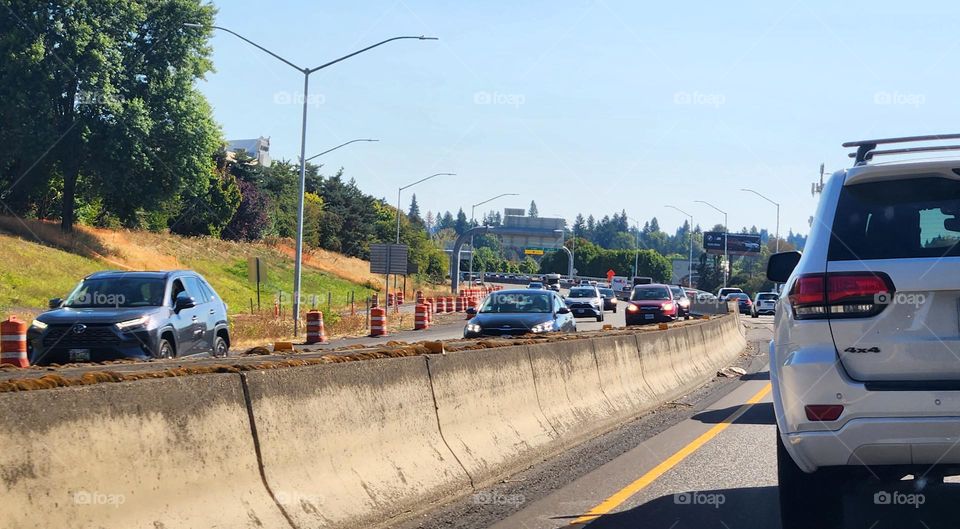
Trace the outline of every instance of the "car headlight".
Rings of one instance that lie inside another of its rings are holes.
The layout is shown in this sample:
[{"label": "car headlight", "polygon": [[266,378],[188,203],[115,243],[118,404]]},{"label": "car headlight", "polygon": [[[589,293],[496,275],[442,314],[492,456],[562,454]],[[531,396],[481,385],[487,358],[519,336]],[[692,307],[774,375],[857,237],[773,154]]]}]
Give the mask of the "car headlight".
[{"label": "car headlight", "polygon": [[553,321],[548,321],[535,325],[530,329],[532,333],[541,333],[548,332],[553,330]]},{"label": "car headlight", "polygon": [[639,310],[639,308],[637,305],[633,304],[629,304],[626,310],[630,312],[635,312]]},{"label": "car headlight", "polygon": [[148,316],[142,316],[137,318],[116,323],[115,325],[118,330],[123,331],[131,329],[145,324],[148,320]]},{"label": "car headlight", "polygon": [[481,326],[477,324],[473,323],[471,323],[466,325],[466,331],[472,333],[477,333],[481,332]]},{"label": "car headlight", "polygon": [[48,324],[36,319],[34,319],[31,324],[31,328],[38,330],[45,330],[48,326]]}]

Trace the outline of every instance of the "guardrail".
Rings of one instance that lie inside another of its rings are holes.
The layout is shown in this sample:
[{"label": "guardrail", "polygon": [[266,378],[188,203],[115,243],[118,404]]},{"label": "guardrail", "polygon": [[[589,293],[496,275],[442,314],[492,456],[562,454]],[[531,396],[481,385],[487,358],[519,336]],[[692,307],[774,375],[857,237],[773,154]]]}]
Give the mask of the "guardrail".
[{"label": "guardrail", "polygon": [[143,527],[160,523],[169,527],[373,527],[394,523],[439,502],[464,495],[598,434],[695,388],[735,359],[746,345],[738,315],[733,314],[665,330],[558,340],[409,357],[281,369],[268,369],[0,394],[0,467],[1,517],[6,527]]}]

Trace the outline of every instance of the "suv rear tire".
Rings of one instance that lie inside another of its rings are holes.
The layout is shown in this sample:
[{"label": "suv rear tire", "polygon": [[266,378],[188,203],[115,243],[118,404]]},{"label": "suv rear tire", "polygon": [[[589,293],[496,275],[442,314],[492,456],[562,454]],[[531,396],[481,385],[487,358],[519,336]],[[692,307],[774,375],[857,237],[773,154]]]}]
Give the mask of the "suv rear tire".
[{"label": "suv rear tire", "polygon": [[229,354],[229,347],[226,340],[222,336],[218,335],[215,338],[212,351],[211,356],[218,358],[226,358]]},{"label": "suv rear tire", "polygon": [[806,473],[797,466],[783,444],[778,427],[776,434],[780,513],[782,529],[838,529],[842,527],[842,494],[846,480],[841,468],[822,468],[812,473]]},{"label": "suv rear tire", "polygon": [[172,358],[175,356],[175,351],[171,343],[166,339],[161,339],[158,345],[157,352],[158,350],[157,358],[161,359]]}]

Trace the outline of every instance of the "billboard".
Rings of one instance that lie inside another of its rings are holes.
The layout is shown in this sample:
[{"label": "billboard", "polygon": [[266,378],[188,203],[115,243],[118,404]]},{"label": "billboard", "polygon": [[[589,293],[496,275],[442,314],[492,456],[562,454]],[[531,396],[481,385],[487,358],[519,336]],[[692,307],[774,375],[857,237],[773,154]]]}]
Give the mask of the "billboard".
[{"label": "billboard", "polygon": [[406,275],[408,270],[408,247],[404,244],[370,244],[370,272],[376,274],[391,274]]},{"label": "billboard", "polygon": [[[759,235],[743,234],[734,234],[732,233],[727,235],[727,253],[730,255],[759,255],[761,243]],[[704,247],[707,253],[720,255],[724,254],[724,233],[720,232],[704,232]]]}]

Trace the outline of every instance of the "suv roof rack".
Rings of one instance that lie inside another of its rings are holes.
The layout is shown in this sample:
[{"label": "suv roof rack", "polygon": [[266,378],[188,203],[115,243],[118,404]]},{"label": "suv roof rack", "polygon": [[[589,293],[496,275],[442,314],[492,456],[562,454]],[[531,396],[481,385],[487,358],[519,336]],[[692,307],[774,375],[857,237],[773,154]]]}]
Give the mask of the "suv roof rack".
[{"label": "suv roof rack", "polygon": [[876,150],[878,145],[883,145],[915,142],[936,141],[952,139],[960,139],[960,134],[946,134],[900,137],[853,141],[842,143],[843,148],[857,147],[857,152],[847,155],[855,160],[855,165],[863,165],[877,155],[886,155],[910,153],[956,150],[960,150],[960,145],[947,145],[916,147],[909,147],[881,150]]}]

